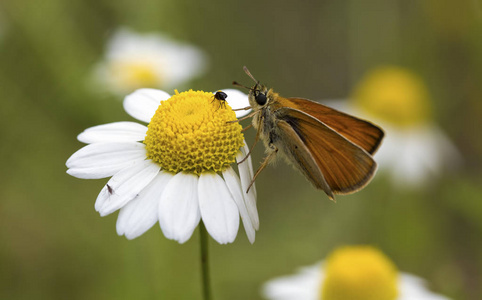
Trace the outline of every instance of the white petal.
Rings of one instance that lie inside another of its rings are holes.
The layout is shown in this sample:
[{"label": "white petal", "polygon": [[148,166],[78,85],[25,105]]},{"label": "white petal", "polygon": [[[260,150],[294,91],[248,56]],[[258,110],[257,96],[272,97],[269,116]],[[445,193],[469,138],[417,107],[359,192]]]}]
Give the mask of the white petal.
[{"label": "white petal", "polygon": [[[402,188],[409,186],[417,187],[422,186],[429,180],[434,178],[440,171],[445,164],[454,166],[458,164],[457,152],[450,145],[443,142],[443,139],[435,127],[427,124],[412,128],[397,128],[383,123],[382,126],[386,132],[386,137],[381,148],[375,157],[379,165],[381,170],[386,170],[392,173],[393,180],[396,185]],[[446,150],[454,155],[445,156]]]},{"label": "white petal", "polygon": [[158,75],[162,80],[158,82],[158,85],[175,88],[191,78],[200,74],[205,71],[207,64],[207,56],[197,48],[187,44],[176,42],[157,33],[138,34],[129,30],[124,29],[117,32],[113,37],[108,46],[107,60],[111,62],[134,61],[149,62],[153,70],[157,71]]},{"label": "white petal", "polygon": [[[250,106],[248,98],[248,95],[238,90],[234,89],[226,89],[221,91],[225,92],[228,96],[226,100],[231,107],[233,109],[235,109],[244,108]],[[247,110],[244,110],[236,111],[236,117],[239,118],[244,116],[250,113],[251,109]]]},{"label": "white petal", "polygon": [[302,268],[299,272],[293,275],[281,277],[275,279],[267,282],[263,287],[263,295],[270,300],[317,300],[321,299],[320,295],[321,285],[324,277],[321,271],[320,263],[315,264],[317,265]]},{"label": "white petal", "polygon": [[441,152],[440,154],[441,158],[446,165],[451,168],[460,166],[463,162],[463,158],[461,154],[457,148],[443,132],[438,127],[432,126],[433,127],[426,129],[432,131],[432,136],[436,142],[435,142],[438,148]]},{"label": "white petal", "polygon": [[87,145],[76,152],[67,160],[66,165],[68,168],[67,173],[78,178],[89,179],[96,179],[108,177],[113,175],[126,167],[146,158],[146,152],[144,144],[135,142],[126,142],[122,143],[96,143]]},{"label": "white petal", "polygon": [[230,243],[235,240],[239,226],[239,211],[223,179],[218,175],[214,173],[202,173],[199,179],[199,184],[198,188],[199,194],[199,205],[203,222],[205,225],[208,232],[218,243],[223,244]]},{"label": "white petal", "polygon": [[[251,179],[254,177],[253,167],[252,164],[252,160],[251,155],[247,158],[246,163],[247,161],[246,165],[248,166],[248,169]],[[240,150],[246,155],[249,151],[249,149],[245,140],[244,141],[243,139],[244,145]],[[255,199],[257,198],[257,194],[256,185],[254,181],[252,187]]]},{"label": "white petal", "polygon": [[137,119],[145,122],[149,123],[152,117],[159,106],[162,100],[167,100],[170,96],[165,92],[160,90],[152,89],[139,89],[135,91],[129,95],[125,97],[124,102],[124,108],[128,114]]},{"label": "white petal", "polygon": [[399,280],[399,288],[400,294],[397,300],[449,300],[449,298],[433,293],[426,288],[424,280],[420,278],[406,273],[401,273]]},{"label": "white petal", "polygon": [[[241,164],[238,167],[241,183],[243,194],[247,208],[249,214],[253,225],[256,230],[259,230],[259,218],[256,203],[256,191],[255,184],[252,185],[248,193],[246,192],[252,180],[253,176],[249,167],[251,164],[251,156]],[[241,148],[241,152],[239,152],[236,158],[237,161],[240,161],[245,158],[247,151],[248,151],[246,146],[243,148]]]},{"label": "white petal", "polygon": [[178,173],[170,181],[162,194],[159,206],[159,220],[160,226],[166,238],[172,239],[182,243],[186,242],[190,238],[200,219],[199,203],[198,196],[198,177],[192,174]]},{"label": "white petal", "polygon": [[163,65],[165,69],[165,74],[169,74],[168,78],[165,78],[166,86],[171,87],[176,87],[182,84],[188,80],[201,74],[206,70],[207,64],[207,57],[197,48],[184,44],[177,44],[170,43],[167,47],[163,47],[163,54],[165,63]]},{"label": "white petal", "polygon": [[425,181],[437,173],[439,166],[439,151],[431,143],[431,137],[422,135],[421,132],[414,131],[414,132],[406,134],[401,142],[401,148],[398,149],[399,156],[398,160],[395,164],[394,172],[395,180],[399,181],[402,185],[413,185],[411,186],[423,185]]},{"label": "white petal", "polygon": [[121,208],[117,221],[117,233],[120,235],[124,235],[129,239],[133,239],[143,234],[155,224],[158,220],[158,209],[160,200],[163,192],[168,183],[174,176],[170,173],[161,171],[139,194],[136,198],[131,201]]},{"label": "white petal", "polygon": [[144,140],[147,131],[147,127],[143,125],[133,122],[116,122],[92,127],[87,129],[77,136],[78,140],[84,143],[91,144],[89,143],[110,142],[133,142],[140,141]]},{"label": "white petal", "polygon": [[223,176],[225,180],[227,186],[239,210],[248,239],[252,245],[255,240],[255,230],[250,217],[248,213],[241,186],[240,180],[234,170],[230,167],[225,171],[223,172]]},{"label": "white petal", "polygon": [[[150,160],[146,160],[137,163],[133,166],[128,167],[115,174],[108,182],[106,186],[102,190],[97,199],[95,207],[101,216],[105,216],[119,209],[137,196],[155,177],[158,173],[160,169],[160,166]],[[108,186],[109,186],[112,192],[110,192]]]}]

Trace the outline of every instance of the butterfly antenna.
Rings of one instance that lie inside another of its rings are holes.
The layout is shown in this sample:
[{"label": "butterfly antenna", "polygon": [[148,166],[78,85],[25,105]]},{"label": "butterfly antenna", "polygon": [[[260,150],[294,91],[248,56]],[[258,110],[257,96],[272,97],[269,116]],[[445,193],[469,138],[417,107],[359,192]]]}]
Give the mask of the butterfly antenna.
[{"label": "butterfly antenna", "polygon": [[232,84],[236,86],[239,86],[245,88],[249,90],[251,90],[251,88],[243,85],[235,81],[233,81]]},{"label": "butterfly antenna", "polygon": [[256,83],[257,84],[259,84],[259,81],[256,80],[247,68],[246,66],[243,66],[243,69],[247,75],[253,79]]}]

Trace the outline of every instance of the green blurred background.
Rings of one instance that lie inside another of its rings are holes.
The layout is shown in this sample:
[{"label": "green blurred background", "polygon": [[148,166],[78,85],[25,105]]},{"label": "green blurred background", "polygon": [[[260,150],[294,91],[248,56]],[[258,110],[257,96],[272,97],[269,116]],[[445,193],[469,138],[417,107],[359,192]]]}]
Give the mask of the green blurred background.
[{"label": "green blurred background", "polygon": [[[188,86],[209,91],[229,87],[233,80],[251,84],[241,69],[245,64],[257,78],[286,96],[300,96],[313,99],[336,99],[346,97],[366,70],[381,64],[397,64],[411,69],[424,78],[431,93],[437,124],[446,132],[462,154],[465,164],[457,172],[444,173],[433,184],[417,189],[397,189],[381,174],[364,190],[351,196],[339,197],[336,205],[283,162],[264,171],[257,182],[259,211],[261,223],[254,245],[250,245],[241,226],[236,242],[224,247],[211,240],[214,299],[260,299],[259,290],[263,282],[277,276],[291,273],[300,266],[309,265],[321,259],[337,246],[349,244],[373,244],[389,255],[401,270],[426,278],[433,290],[456,299],[479,299],[482,292],[482,88],[482,2],[478,0],[442,1],[383,0],[349,1],[208,1],[150,0],[135,1],[83,0],[1,0],[0,5],[0,160],[0,299],[200,299],[199,231],[183,246],[164,238],[157,224],[140,238],[129,241],[115,233],[116,214],[101,219],[93,207],[96,196],[107,180],[81,180],[66,175],[65,160],[83,145],[75,137],[85,128],[104,123],[132,119],[123,111],[120,97],[94,92],[86,83],[94,64],[102,57],[107,38],[117,27],[126,26],[141,32],[161,31],[179,40],[199,46],[210,58],[210,70]],[[253,154],[255,165],[262,160],[264,147],[259,146]],[[253,142],[254,134],[250,130],[246,139]]]}]

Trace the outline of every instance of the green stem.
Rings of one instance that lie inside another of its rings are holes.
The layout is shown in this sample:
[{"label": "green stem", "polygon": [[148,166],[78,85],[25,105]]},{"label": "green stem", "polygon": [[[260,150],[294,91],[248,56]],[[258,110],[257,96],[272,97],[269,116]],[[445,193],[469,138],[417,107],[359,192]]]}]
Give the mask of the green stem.
[{"label": "green stem", "polygon": [[210,280],[209,267],[208,244],[209,236],[204,225],[202,221],[200,223],[200,238],[201,246],[200,244],[201,256],[202,280],[203,296],[203,300],[212,300],[211,293]]}]

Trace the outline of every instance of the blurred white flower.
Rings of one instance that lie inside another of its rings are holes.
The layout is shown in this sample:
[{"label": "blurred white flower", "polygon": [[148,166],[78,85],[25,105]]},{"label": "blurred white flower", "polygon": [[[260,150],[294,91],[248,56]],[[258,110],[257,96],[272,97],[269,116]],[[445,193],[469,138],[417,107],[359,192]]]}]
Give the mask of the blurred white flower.
[{"label": "blurred white flower", "polygon": [[[213,93],[192,90],[171,96],[161,90],[141,89],[127,96],[124,101],[124,108],[132,117],[150,124],[146,126],[133,122],[119,122],[96,126],[86,130],[78,136],[79,141],[89,144],[72,155],[67,162],[67,174],[84,179],[98,179],[112,176],[97,197],[95,208],[103,217],[120,209],[117,221],[117,233],[131,239],[140,236],[158,222],[165,236],[181,243],[188,241],[201,219],[210,235],[221,244],[233,242],[237,234],[240,214],[250,243],[255,241],[255,231],[260,227],[256,204],[256,191],[254,184],[247,194],[246,189],[254,176],[250,157],[238,166],[239,177],[231,166],[233,162],[242,160],[248,152],[241,131],[241,125],[235,121],[236,115],[229,106],[220,107]],[[247,95],[235,90],[224,90],[229,105],[239,108],[248,106]],[[250,111],[239,111],[239,117]]]},{"label": "blurred white flower", "polygon": [[189,80],[205,72],[207,58],[201,50],[191,45],[176,42],[158,33],[139,34],[124,28],[114,33],[107,45],[105,56],[102,61],[96,65],[94,75],[95,81],[104,88],[120,95],[124,95],[140,88],[161,88],[167,90],[178,88]]},{"label": "blurred white flower", "polygon": [[391,66],[377,68],[369,72],[356,87],[351,98],[351,105],[348,109],[359,116],[363,116],[367,119],[382,127],[386,133],[384,142],[375,157],[381,171],[386,171],[391,173],[394,183],[399,187],[414,186],[420,186],[424,184],[432,177],[436,177],[445,167],[452,168],[458,165],[461,161],[460,154],[446,136],[436,125],[432,119],[432,109],[428,91],[421,79],[410,71],[399,67]]},{"label": "blurred white flower", "polygon": [[423,280],[413,275],[398,272],[393,264],[383,253],[376,249],[368,246],[352,246],[339,248],[332,253],[325,262],[317,263],[313,266],[301,268],[297,274],[274,279],[266,283],[263,287],[263,295],[270,300],[448,300],[448,298],[432,293],[426,288]]}]

